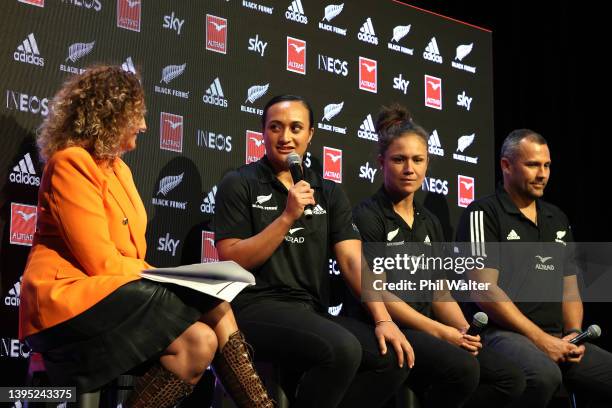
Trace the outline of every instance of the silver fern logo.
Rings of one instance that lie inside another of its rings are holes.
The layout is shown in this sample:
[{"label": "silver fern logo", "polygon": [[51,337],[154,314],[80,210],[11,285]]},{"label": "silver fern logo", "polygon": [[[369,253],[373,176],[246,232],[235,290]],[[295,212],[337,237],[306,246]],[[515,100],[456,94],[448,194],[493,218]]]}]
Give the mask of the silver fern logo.
[{"label": "silver fern logo", "polygon": [[475,133],[470,134],[462,136],[458,138],[457,145],[457,150],[453,155],[453,159],[473,164],[477,164],[478,160],[478,157],[473,157],[462,154],[468,147],[472,145],[475,139]]},{"label": "silver fern logo", "polygon": [[392,41],[397,43],[409,33],[411,28],[411,24],[406,26],[396,26],[393,30],[393,32]]},{"label": "silver fern logo", "polygon": [[174,79],[183,74],[186,67],[186,63],[180,65],[169,65],[165,67],[162,71],[162,78],[159,83],[164,83],[168,84]]},{"label": "silver fern logo", "polygon": [[[267,93],[270,83],[263,85],[255,85],[250,87],[247,92],[247,97],[245,103],[250,102],[248,103],[252,104]],[[263,110],[261,109],[250,106],[241,105],[241,111],[253,114],[259,116],[263,116]]]},{"label": "silver fern logo", "polygon": [[336,5],[334,4],[329,5],[324,8],[324,15],[322,19],[318,25],[320,29],[344,36],[348,33],[346,28],[340,28],[328,23],[342,12],[344,7],[344,3]]},{"label": "silver fern logo", "polygon": [[183,180],[184,172],[179,175],[175,176],[168,176],[161,179],[159,185],[159,190],[157,194],[159,195],[160,193],[165,196],[172,190],[178,186]]},{"label": "silver fern logo", "polygon": [[247,93],[247,98],[245,102],[245,104],[248,100],[251,104],[255,102],[255,101],[263,96],[267,93],[269,86],[269,82],[268,84],[259,86],[260,85],[257,85],[250,87]]},{"label": "silver fern logo", "polygon": [[329,123],[331,119],[338,115],[342,110],[344,105],[344,101],[336,104],[332,103],[325,106],[323,116],[321,120],[318,124],[318,128],[324,130],[340,134],[346,134],[347,128],[343,127],[336,126]]},{"label": "silver fern logo", "polygon": [[76,43],[71,45],[68,50],[68,56],[65,62],[70,61],[75,62],[81,58],[91,53],[93,50],[95,43],[95,41],[88,43]]},{"label": "silver fern logo", "polygon": [[399,44],[402,39],[408,35],[411,29],[411,24],[404,26],[396,26],[393,30],[393,34],[391,39],[388,43],[388,49],[405,54],[409,55],[413,55],[414,49],[403,46]]},{"label": "silver fern logo", "polygon": [[456,48],[456,54],[455,59],[459,61],[461,61],[469,54],[470,54],[473,48],[473,43],[472,43],[465,45],[461,45]]},{"label": "silver fern logo", "polygon": [[342,102],[338,104],[328,104],[324,109],[324,114],[322,120],[330,121],[333,117],[337,116],[342,110],[344,105],[344,102]]},{"label": "silver fern logo", "polygon": [[456,48],[456,52],[455,59],[451,62],[452,67],[461,70],[475,74],[476,72],[476,67],[464,64],[463,59],[471,53],[475,44],[473,43],[460,45]]},{"label": "silver fern logo", "polygon": [[340,303],[340,304],[336,306],[332,306],[328,307],[328,312],[330,315],[337,316],[339,315],[343,306],[343,303]]},{"label": "silver fern logo", "polygon": [[[159,83],[167,85],[172,81],[178,77],[183,74],[186,68],[186,62],[181,65],[169,65],[162,69],[162,77]],[[189,91],[173,89],[164,86],[156,85],[154,87],[155,92],[157,93],[179,97],[185,99],[189,99]]]},{"label": "silver fern logo", "polygon": [[343,11],[344,5],[344,3],[337,5],[332,5],[334,4],[325,7],[324,12],[324,16],[322,20],[322,21],[326,21],[329,22]]},{"label": "silver fern logo", "polygon": [[473,143],[475,136],[474,132],[473,134],[462,136],[458,139],[458,144],[457,151],[462,152]]}]

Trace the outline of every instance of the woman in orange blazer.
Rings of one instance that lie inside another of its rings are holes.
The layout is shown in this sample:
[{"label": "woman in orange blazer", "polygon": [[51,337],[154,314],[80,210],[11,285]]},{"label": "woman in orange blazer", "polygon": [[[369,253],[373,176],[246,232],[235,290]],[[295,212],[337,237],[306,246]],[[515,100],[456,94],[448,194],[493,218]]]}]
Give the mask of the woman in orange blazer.
[{"label": "woman in orange blazer", "polygon": [[147,220],[144,206],[134,184],[130,170],[119,156],[136,147],[137,134],[146,130],[144,96],[139,77],[115,67],[97,66],[69,79],[53,100],[51,112],[41,128],[38,142],[43,159],[47,159],[39,194],[37,230],[23,277],[20,310],[20,337],[35,351],[41,352],[51,379],[59,385],[76,385],[80,393],[98,388],[124,372],[148,361],[150,368],[138,382],[127,406],[150,407],[172,406],[190,391],[212,361],[219,376],[240,407],[271,407],[272,403],[254,370],[229,305],[189,289],[140,279],[139,272],[150,267],[144,259],[146,251],[145,232]]}]

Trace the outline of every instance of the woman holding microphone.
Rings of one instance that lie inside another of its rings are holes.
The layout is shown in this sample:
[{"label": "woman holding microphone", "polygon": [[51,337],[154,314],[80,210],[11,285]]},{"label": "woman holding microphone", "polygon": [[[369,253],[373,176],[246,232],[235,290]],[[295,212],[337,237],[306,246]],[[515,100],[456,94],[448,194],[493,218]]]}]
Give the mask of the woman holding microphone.
[{"label": "woman holding microphone", "polygon": [[[518,369],[509,361],[483,348],[479,337],[466,334],[469,325],[460,308],[447,291],[425,293],[420,297],[413,297],[407,302],[388,294],[386,305],[392,318],[398,323],[411,343],[420,362],[413,370],[408,381],[418,391],[425,406],[440,407],[475,407],[504,406],[520,395],[524,386],[524,379]],[[354,221],[359,229],[364,246],[372,245],[410,253],[412,249],[416,255],[445,256],[442,243],[445,241],[440,223],[436,216],[414,199],[415,193],[420,189],[425,177],[429,163],[428,146],[428,136],[424,129],[413,121],[407,109],[399,105],[382,108],[377,121],[376,128],[378,135],[379,164],[383,175],[383,186],[371,197],[365,200],[353,209]],[[347,308],[348,314],[360,316],[361,310],[349,301]]]}]

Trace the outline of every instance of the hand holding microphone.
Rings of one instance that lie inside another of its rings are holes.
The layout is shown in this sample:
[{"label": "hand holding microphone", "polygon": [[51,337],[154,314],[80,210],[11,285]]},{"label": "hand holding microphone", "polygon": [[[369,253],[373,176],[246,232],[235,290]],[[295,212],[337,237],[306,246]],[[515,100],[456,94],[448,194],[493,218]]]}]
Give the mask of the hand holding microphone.
[{"label": "hand holding microphone", "polygon": [[586,341],[598,339],[601,335],[601,329],[598,325],[594,324],[588,327],[587,330],[571,339],[568,341],[572,344],[579,345]]},{"label": "hand holding microphone", "polygon": [[[297,186],[303,180],[302,163],[301,157],[297,153],[293,152],[287,156],[287,164],[289,169],[295,186]],[[310,219],[313,214],[313,203],[309,203],[304,206],[303,213],[306,219]],[[300,198],[304,198],[304,193],[306,192],[300,190],[297,194],[300,194]],[[312,194],[312,188],[308,192]]]},{"label": "hand holding microphone", "polygon": [[[583,356],[586,349],[583,343],[599,338],[601,334],[601,328],[595,324],[588,327],[587,330],[572,338],[567,341],[571,344],[578,346],[576,348],[566,355],[566,362],[578,363]],[[565,339],[569,336],[565,336],[564,340]]]},{"label": "hand holding microphone", "polygon": [[463,348],[477,356],[478,350],[482,348],[482,344],[479,336],[482,331],[486,326],[488,322],[488,316],[483,312],[477,312],[474,316],[472,322],[468,328],[464,333],[462,330],[463,336],[463,343],[462,348]]},{"label": "hand holding microphone", "polygon": [[478,312],[474,314],[472,322],[466,333],[467,335],[474,336],[478,336],[487,325],[488,323],[488,317],[486,313],[482,312]]}]

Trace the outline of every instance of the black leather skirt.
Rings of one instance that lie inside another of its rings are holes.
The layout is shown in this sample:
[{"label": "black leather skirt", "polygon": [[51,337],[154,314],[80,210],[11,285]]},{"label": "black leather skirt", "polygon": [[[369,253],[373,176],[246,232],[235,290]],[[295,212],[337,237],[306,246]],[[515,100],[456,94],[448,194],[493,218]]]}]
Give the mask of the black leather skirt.
[{"label": "black leather skirt", "polygon": [[155,361],[174,339],[200,318],[200,316],[218,304],[219,300],[184,287],[141,279],[124,285],[86,311],[68,320],[26,338],[26,343],[36,352],[42,353],[47,373],[54,386],[76,386],[78,392],[87,392],[99,388],[122,374],[146,363]]}]

